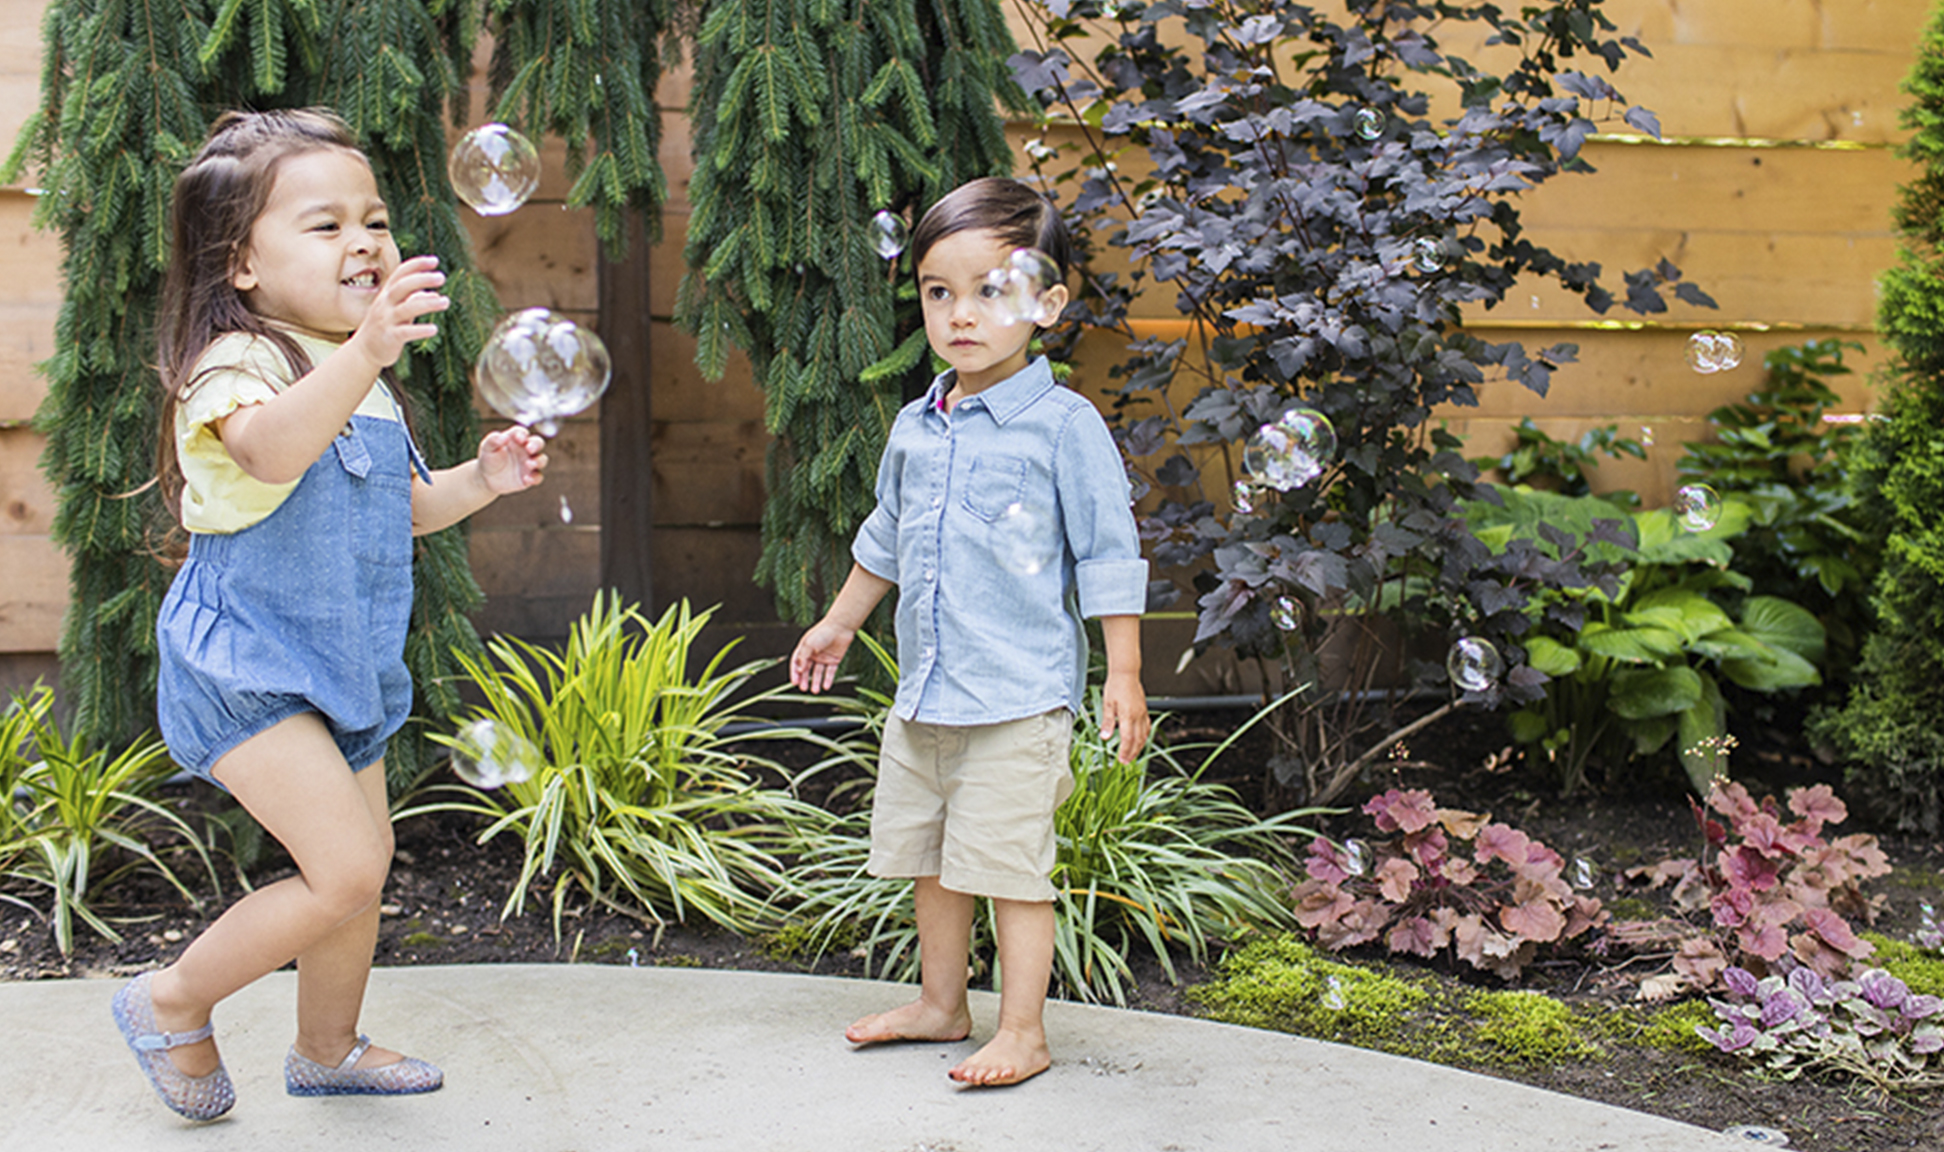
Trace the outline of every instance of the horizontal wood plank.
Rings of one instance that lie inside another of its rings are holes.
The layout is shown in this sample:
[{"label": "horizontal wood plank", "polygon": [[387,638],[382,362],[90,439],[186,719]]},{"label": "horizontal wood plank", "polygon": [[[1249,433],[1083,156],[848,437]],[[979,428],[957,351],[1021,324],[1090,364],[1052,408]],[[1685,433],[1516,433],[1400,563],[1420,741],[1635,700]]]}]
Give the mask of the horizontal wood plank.
[{"label": "horizontal wood plank", "polygon": [[50,531],[55,507],[55,494],[44,478],[39,467],[39,457],[44,446],[44,439],[26,428],[0,428],[0,541],[19,536],[44,536]]},{"label": "horizontal wood plank", "polygon": [[51,652],[57,647],[69,589],[69,563],[66,554],[46,535],[9,535],[0,549],[0,652]]}]

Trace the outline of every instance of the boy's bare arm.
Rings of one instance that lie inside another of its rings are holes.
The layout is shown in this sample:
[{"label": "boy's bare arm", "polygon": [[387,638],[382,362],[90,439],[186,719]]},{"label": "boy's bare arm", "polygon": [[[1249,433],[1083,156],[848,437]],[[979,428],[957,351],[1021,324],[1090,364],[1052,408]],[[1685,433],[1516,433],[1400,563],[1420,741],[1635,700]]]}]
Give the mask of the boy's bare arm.
[{"label": "boy's bare arm", "polygon": [[818,694],[833,685],[838,668],[856,633],[878,602],[896,585],[854,563],[851,573],[825,616],[804,634],[792,654],[789,667],[791,683],[801,690]]},{"label": "boy's bare arm", "polygon": [[1149,738],[1150,722],[1141,674],[1140,618],[1133,614],[1100,617],[1107,668],[1102,698],[1102,738],[1106,739],[1119,732],[1118,756],[1122,762],[1132,762]]}]

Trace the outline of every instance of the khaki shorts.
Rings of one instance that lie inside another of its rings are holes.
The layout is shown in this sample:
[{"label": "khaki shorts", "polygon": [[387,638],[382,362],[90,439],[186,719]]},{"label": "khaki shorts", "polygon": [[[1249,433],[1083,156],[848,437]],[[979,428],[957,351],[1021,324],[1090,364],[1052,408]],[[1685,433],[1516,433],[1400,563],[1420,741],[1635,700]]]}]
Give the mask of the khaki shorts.
[{"label": "khaki shorts", "polygon": [[1050,902],[1056,894],[1048,878],[1056,860],[1053,812],[1074,789],[1068,761],[1073,719],[1063,707],[999,725],[941,726],[887,717],[872,816],[870,874],[885,877],[938,876],[941,886],[954,891],[1021,901]]}]

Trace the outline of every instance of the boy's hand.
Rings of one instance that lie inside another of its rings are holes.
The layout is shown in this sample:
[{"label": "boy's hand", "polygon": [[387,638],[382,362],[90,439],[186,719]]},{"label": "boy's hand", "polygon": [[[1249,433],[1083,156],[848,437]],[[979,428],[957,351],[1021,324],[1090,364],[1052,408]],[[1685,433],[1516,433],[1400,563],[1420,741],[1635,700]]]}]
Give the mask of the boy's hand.
[{"label": "boy's hand", "polygon": [[816,695],[829,688],[835,681],[839,664],[855,636],[855,631],[840,626],[825,618],[808,630],[801,639],[791,655],[789,667],[791,683],[799,689]]},{"label": "boy's hand", "polygon": [[376,368],[381,370],[395,363],[407,343],[437,335],[437,325],[421,321],[424,316],[446,310],[450,304],[449,298],[436,291],[445,284],[445,274],[438,270],[438,256],[426,255],[404,260],[384,282],[350,342],[361,346]]},{"label": "boy's hand", "polygon": [[1123,763],[1132,763],[1145,745],[1150,733],[1150,721],[1144,690],[1137,675],[1116,675],[1110,673],[1103,688],[1102,703],[1102,740],[1110,739],[1118,730],[1119,737],[1118,758]]},{"label": "boy's hand", "polygon": [[545,440],[521,426],[513,427],[489,434],[482,440],[478,454],[479,475],[486,487],[496,495],[510,494],[538,485],[543,479],[543,471],[550,459],[544,454]]}]

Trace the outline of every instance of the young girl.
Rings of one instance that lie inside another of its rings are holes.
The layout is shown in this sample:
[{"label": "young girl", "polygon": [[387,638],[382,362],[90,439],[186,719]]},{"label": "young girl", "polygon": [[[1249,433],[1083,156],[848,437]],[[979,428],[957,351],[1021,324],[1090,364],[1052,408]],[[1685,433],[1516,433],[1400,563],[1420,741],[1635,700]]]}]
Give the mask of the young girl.
[{"label": "young girl", "polygon": [[177,763],[228,790],[291,854],[300,874],[256,890],[230,908],[168,967],[136,977],[113,998],[113,1017],[166,1105],[191,1119],[210,1120],[232,1107],[233,1089],[210,1033],[215,1003],[294,959],[297,965],[297,1035],[285,1062],[286,1090],[296,1095],[421,1093],[440,1087],[443,1075],[433,1065],[373,1046],[356,1028],[378,930],[379,898],[393,850],[382,757],[387,740],[406,720],[412,689],[402,656],[412,597],[412,536],[445,528],[498,498],[541,482],[543,443],[518,427],[486,436],[474,461],[431,474],[412,442],[398,395],[383,378],[408,343],[437,333],[427,317],[448,307],[435,256],[401,261],[371,169],[344,123],[326,111],[225,113],[175,187],[172,257],[157,321],[164,388],[160,476],[191,541],[158,618],[161,729]]},{"label": "young girl", "polygon": [[[871,826],[871,874],[914,878],[922,986],[918,1000],[854,1022],[845,1033],[852,1043],[961,1040],[968,1035],[967,954],[977,896],[991,898],[1003,984],[997,1033],[948,1074],[963,1085],[999,1087],[1029,1079],[1051,1064],[1042,1016],[1055,947],[1053,813],[1073,787],[1068,762],[1073,717],[1084,706],[1086,646],[1082,617],[1101,617],[1107,672],[1102,698],[1103,738],[1117,735],[1119,756],[1131,761],[1148,737],[1149,719],[1140,674],[1139,614],[1144,610],[1148,567],[1140,555],[1123,460],[1099,412],[1085,398],[1057,385],[1045,360],[1027,353],[1035,326],[998,317],[987,275],[1019,248],[1039,248],[1065,276],[1070,243],[1055,207],[1017,181],[987,178],[960,187],[931,207],[912,235],[912,249],[929,346],[949,368],[896,417],[877,475],[877,504],[853,542],[854,567],[827,615],[803,635],[790,660],[791,681],[804,691],[823,692],[869,611],[895,586],[900,681],[883,741]],[[1058,529],[1045,566],[1005,561],[1008,512],[1036,508]],[[1056,316],[1067,299],[1065,285],[1054,284],[1040,300]]]}]

